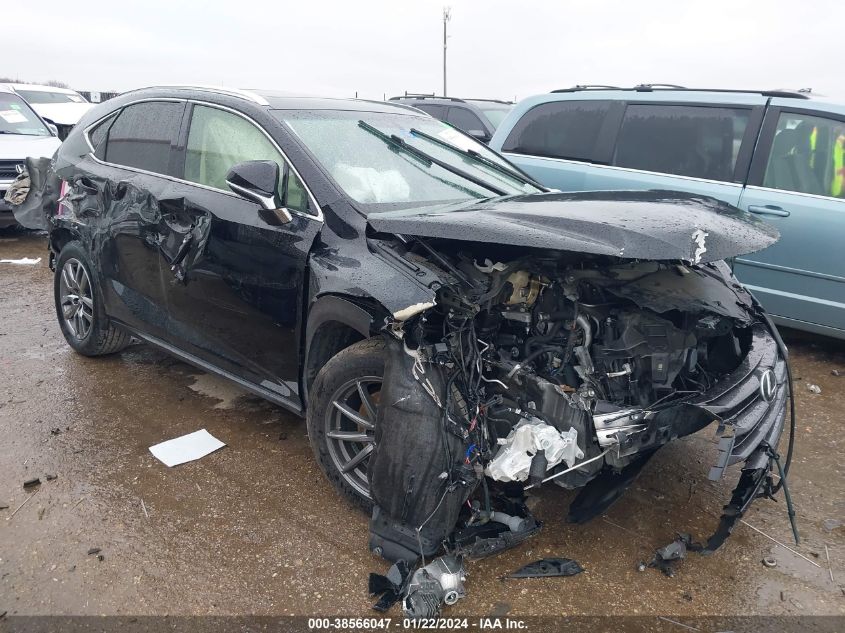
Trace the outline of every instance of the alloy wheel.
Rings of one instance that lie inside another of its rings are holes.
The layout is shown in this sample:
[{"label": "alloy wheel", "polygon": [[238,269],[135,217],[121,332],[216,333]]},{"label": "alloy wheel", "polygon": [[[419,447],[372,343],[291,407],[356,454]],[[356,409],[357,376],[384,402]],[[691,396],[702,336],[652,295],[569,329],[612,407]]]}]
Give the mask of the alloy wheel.
[{"label": "alloy wheel", "polygon": [[325,418],[325,431],[327,448],[333,464],[344,479],[351,486],[363,497],[370,498],[367,470],[369,458],[375,447],[375,428],[382,378],[377,376],[364,376],[348,381],[336,390],[331,399]]},{"label": "alloy wheel", "polygon": [[64,322],[71,333],[77,340],[84,340],[90,332],[93,325],[94,306],[93,301],[93,291],[90,278],[83,264],[75,258],[70,258],[63,265],[60,278],[60,303]]}]

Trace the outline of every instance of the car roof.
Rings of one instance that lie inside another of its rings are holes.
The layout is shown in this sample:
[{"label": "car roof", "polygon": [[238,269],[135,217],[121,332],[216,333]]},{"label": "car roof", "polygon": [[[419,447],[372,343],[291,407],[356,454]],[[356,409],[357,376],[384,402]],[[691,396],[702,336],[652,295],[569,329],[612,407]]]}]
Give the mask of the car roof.
[{"label": "car roof", "polygon": [[120,96],[133,95],[142,96],[146,93],[158,97],[164,93],[185,98],[200,97],[204,94],[214,94],[242,99],[257,105],[276,110],[340,110],[399,113],[418,115],[425,114],[414,108],[401,104],[361,99],[345,98],[333,98],[298,94],[275,90],[257,89],[246,90],[226,87],[202,85],[158,85],[138,89],[123,94]]},{"label": "car roof", "polygon": [[29,90],[41,92],[49,92],[78,95],[78,94],[75,90],[51,86],[35,84],[6,83],[4,85],[14,90]]},{"label": "car roof", "polygon": [[512,106],[513,102],[504,100],[481,98],[471,98],[467,97],[463,98],[442,96],[438,96],[433,94],[417,94],[407,93],[403,95],[389,98],[391,102],[399,101],[422,102],[445,104],[454,103],[468,103],[475,104],[482,103],[499,104],[505,106]]}]

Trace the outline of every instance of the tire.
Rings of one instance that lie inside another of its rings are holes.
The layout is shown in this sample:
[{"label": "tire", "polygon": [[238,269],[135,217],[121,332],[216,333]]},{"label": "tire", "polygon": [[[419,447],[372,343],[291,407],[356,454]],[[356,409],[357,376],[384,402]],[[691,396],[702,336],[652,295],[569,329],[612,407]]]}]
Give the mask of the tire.
[{"label": "tire", "polygon": [[[317,375],[310,393],[310,404],[307,416],[307,426],[310,443],[320,467],[339,493],[357,507],[368,513],[373,509],[366,477],[366,465],[374,446],[374,432],[379,394],[385,366],[385,341],[379,337],[358,342],[343,350],[329,360]],[[367,403],[361,398],[362,390],[368,397]]]},{"label": "tire", "polygon": [[104,311],[101,289],[93,272],[89,257],[79,241],[71,241],[62,248],[56,260],[54,280],[54,298],[58,323],[67,342],[76,352],[91,357],[115,353],[125,348],[130,342],[131,336],[110,322]]}]

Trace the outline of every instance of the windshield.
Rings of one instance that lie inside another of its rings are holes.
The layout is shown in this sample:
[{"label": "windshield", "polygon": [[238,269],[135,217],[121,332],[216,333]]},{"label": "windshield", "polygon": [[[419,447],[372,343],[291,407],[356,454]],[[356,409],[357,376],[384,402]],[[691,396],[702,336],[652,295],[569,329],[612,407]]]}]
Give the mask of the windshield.
[{"label": "windshield", "polygon": [[37,136],[51,136],[51,133],[25,101],[16,95],[7,93],[0,93],[0,134],[13,134]]},{"label": "windshield", "polygon": [[18,89],[17,93],[23,97],[27,102],[35,104],[72,103],[85,103],[85,99],[81,95],[73,93],[50,92],[46,91]]},{"label": "windshield", "polygon": [[366,213],[370,211],[489,198],[499,195],[510,195],[539,192],[538,188],[525,182],[525,177],[515,173],[507,161],[491,150],[440,121],[421,115],[325,110],[298,111],[276,110],[272,113],[291,128],[349,197]]},{"label": "windshield", "polygon": [[498,128],[501,123],[513,107],[510,105],[492,105],[488,103],[483,103],[475,102],[478,107],[488,119],[492,125],[494,129]]}]

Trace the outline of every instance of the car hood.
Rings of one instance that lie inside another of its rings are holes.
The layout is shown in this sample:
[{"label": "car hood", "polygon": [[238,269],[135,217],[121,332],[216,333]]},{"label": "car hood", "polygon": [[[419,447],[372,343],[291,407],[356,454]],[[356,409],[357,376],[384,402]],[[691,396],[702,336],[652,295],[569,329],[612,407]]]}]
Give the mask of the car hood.
[{"label": "car hood", "polygon": [[694,264],[715,261],[750,253],[766,248],[780,238],[777,230],[753,216],[727,204],[711,198],[670,191],[612,191],[608,192],[552,193],[496,198],[475,202],[370,213],[366,219],[375,231],[424,237],[442,238],[588,253],[634,259],[663,260],[682,260]]},{"label": "car hood", "polygon": [[0,139],[0,160],[20,160],[22,164],[26,157],[44,157],[51,158],[61,144],[60,140],[53,136],[39,136],[12,134],[1,134]]},{"label": "car hood", "polygon": [[93,104],[87,103],[72,103],[37,104],[30,104],[33,109],[43,118],[48,119],[56,124],[63,125],[75,125],[86,112],[93,107]]}]

